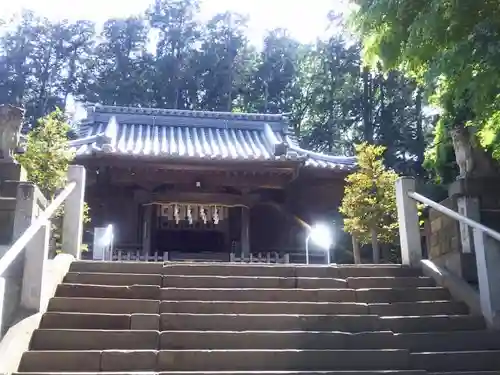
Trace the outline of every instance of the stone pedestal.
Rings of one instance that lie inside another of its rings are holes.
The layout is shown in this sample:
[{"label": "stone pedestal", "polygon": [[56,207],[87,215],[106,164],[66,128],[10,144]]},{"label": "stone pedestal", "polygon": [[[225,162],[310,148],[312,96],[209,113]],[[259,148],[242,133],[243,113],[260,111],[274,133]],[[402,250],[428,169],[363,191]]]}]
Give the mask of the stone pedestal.
[{"label": "stone pedestal", "polygon": [[[427,245],[430,259],[439,265],[444,267],[454,274],[473,284],[478,283],[476,260],[476,252],[471,228],[434,210],[430,210],[429,221],[427,228],[428,240]],[[497,190],[500,185],[500,178],[475,178],[473,179],[460,179],[451,184],[448,191],[449,197],[440,203],[446,207],[458,212],[467,217],[500,232],[500,195]]]},{"label": "stone pedestal", "polygon": [[[500,178],[496,177],[482,177],[484,178],[464,179],[456,180],[449,188],[449,196],[456,201],[457,211],[465,216],[497,231],[500,231],[500,195],[498,189],[500,185]],[[462,276],[466,281],[477,283],[476,251],[473,239],[473,230],[466,225],[460,225],[460,240],[461,268]]]},{"label": "stone pedestal", "polygon": [[11,161],[2,161],[0,158],[0,183],[7,181],[14,181],[23,182],[27,181],[27,173],[25,169],[19,164]]}]

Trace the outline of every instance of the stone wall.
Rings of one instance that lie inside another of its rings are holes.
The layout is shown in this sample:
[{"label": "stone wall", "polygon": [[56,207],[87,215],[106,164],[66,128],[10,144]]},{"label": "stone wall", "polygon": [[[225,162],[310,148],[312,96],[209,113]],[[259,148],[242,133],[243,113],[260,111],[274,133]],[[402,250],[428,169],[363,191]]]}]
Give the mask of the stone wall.
[{"label": "stone wall", "polygon": [[[428,218],[425,223],[426,241],[428,255],[429,259],[442,266],[461,275],[460,257],[461,249],[459,225],[457,221],[433,209],[430,209]],[[440,203],[447,208],[457,211],[457,205],[455,199],[448,198]]]},{"label": "stone wall", "polygon": [[[425,228],[428,253],[431,260],[472,284],[477,284],[477,274],[475,252],[472,240],[472,230],[468,236],[466,228],[461,235],[459,222],[431,209]],[[466,199],[476,200],[476,208],[467,214],[472,220],[478,220],[483,224],[495,230],[500,231],[500,195],[498,191],[500,180],[496,178],[476,178],[478,179],[458,180],[449,186],[449,198],[441,202],[445,207],[465,213],[458,208],[458,201]],[[466,238],[470,237],[470,245],[462,245],[462,237]]]},{"label": "stone wall", "polygon": [[[16,203],[17,186],[20,181],[24,181],[26,177],[25,171],[18,165],[11,163],[0,162],[0,259],[13,243],[14,221],[17,202]],[[0,313],[0,327],[5,331],[10,325],[15,314],[19,307],[21,292],[24,263],[24,255],[18,256],[2,276],[5,278],[5,286],[4,295],[0,297]],[[2,332],[0,332],[0,337],[2,336]]]},{"label": "stone wall", "polygon": [[[457,221],[433,209],[430,209],[429,214],[427,233],[428,233],[428,253],[430,258],[438,258],[446,254],[459,250],[460,248],[459,229]],[[453,210],[457,210],[456,203],[452,198],[448,198],[440,203],[444,206]]]}]

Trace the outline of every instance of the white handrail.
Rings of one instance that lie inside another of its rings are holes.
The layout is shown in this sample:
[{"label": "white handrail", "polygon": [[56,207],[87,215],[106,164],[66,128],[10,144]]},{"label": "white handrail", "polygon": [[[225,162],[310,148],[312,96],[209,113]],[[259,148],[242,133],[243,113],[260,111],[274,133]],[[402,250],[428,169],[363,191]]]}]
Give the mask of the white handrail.
[{"label": "white handrail", "polygon": [[50,204],[33,222],[29,227],[12,245],[0,260],[0,278],[11,264],[22,251],[33,237],[37,234],[38,230],[47,222],[75,188],[77,183],[74,181],[71,181]]},{"label": "white handrail", "polygon": [[408,196],[413,199],[430,207],[458,221],[468,225],[473,228],[481,231],[487,234],[491,237],[499,241],[500,241],[500,233],[481,224],[473,220],[462,215],[455,211],[445,207],[442,205],[422,195],[415,192],[408,192]]}]

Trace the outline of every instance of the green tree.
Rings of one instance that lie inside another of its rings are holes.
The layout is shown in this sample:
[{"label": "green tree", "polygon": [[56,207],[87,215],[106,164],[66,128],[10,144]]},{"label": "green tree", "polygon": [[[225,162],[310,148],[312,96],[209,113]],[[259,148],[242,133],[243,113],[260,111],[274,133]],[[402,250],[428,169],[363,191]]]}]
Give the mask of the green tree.
[{"label": "green tree", "polygon": [[361,45],[344,36],[348,33],[335,13],[328,15],[332,24],[330,37],[310,44],[303,44],[292,38],[285,29],[272,30],[265,36],[260,50],[249,41],[246,16],[224,11],[203,23],[198,0],[155,0],[142,15],[106,20],[98,36],[94,23],[84,20],[55,22],[28,11],[11,21],[0,22],[0,102],[24,105],[29,125],[36,125],[38,120],[58,107],[65,108],[69,94],[77,100],[113,105],[204,110],[281,113],[287,113],[291,129],[303,146],[322,152],[354,155],[353,144],[367,142],[385,146],[384,162],[399,173],[420,175],[425,138],[426,122],[422,115],[422,98],[414,82],[402,73],[394,70],[387,74],[377,66],[362,70]]},{"label": "green tree", "polygon": [[74,157],[74,153],[69,148],[67,143],[69,127],[65,120],[64,115],[59,109],[38,120],[38,126],[28,133],[26,144],[26,152],[17,156],[19,163],[26,169],[29,181],[36,184],[48,199],[53,199],[58,189],[63,188],[66,182],[66,174],[69,166]]},{"label": "green tree", "polygon": [[[400,69],[413,76],[433,97],[434,103],[442,109],[441,121],[442,125],[438,130],[440,138],[433,146],[440,147],[450,143],[445,139],[450,136],[456,156],[456,161],[462,176],[473,175],[487,175],[495,172],[495,166],[492,162],[491,155],[496,156],[495,150],[500,148],[500,124],[495,119],[500,108],[500,72],[497,67],[500,56],[500,8],[497,0],[462,0],[458,1],[424,0],[420,1],[408,0],[397,1],[387,0],[353,0],[359,7],[355,14],[354,24],[362,38],[367,62],[381,60],[385,69]],[[441,155],[440,150],[429,155]]]},{"label": "green tree", "polygon": [[83,63],[91,56],[94,37],[94,24],[88,21],[78,21],[72,24],[66,21],[52,22],[45,18],[40,17],[29,11],[24,11],[18,17],[6,22],[3,28],[0,23],[0,102],[23,105],[26,110],[26,118],[29,126],[36,124],[37,119],[51,112],[57,107],[63,107],[69,93],[74,94],[82,90],[88,81]]},{"label": "green tree", "polygon": [[101,32],[101,42],[93,49],[94,58],[86,62],[88,69],[88,83],[85,89],[85,96],[87,100],[104,104],[126,106],[148,105],[151,101],[152,94],[151,83],[155,80],[149,79],[148,62],[149,56],[146,51],[148,28],[144,20],[139,17],[130,17],[125,19],[111,19],[106,21]]},{"label": "green tree", "polygon": [[[58,108],[55,111],[40,119],[37,126],[27,134],[26,149],[25,153],[16,156],[18,162],[26,169],[29,181],[37,185],[44,195],[50,200],[54,199],[57,191],[65,186],[67,182],[66,176],[69,166],[74,158],[74,154],[68,146],[68,133],[70,128],[66,121],[63,113]],[[61,207],[53,217],[52,226],[53,250],[59,248],[61,236],[63,207]],[[84,223],[90,222],[89,213],[87,204],[85,204],[84,211]]]},{"label": "green tree", "polygon": [[356,146],[359,170],[347,177],[344,197],[339,211],[345,216],[344,229],[362,244],[371,243],[373,251],[373,263],[380,263],[380,251],[379,242],[393,244],[397,235],[397,216],[395,192],[395,182],[398,176],[394,171],[386,168],[383,163],[382,158],[385,148],[381,146],[376,146],[365,143]]}]

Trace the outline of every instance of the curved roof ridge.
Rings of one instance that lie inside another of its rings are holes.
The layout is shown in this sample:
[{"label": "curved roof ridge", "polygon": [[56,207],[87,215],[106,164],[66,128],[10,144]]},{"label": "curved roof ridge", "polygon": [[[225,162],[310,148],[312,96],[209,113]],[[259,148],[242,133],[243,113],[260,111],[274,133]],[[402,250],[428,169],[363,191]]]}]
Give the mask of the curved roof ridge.
[{"label": "curved roof ridge", "polygon": [[198,110],[187,110],[171,109],[153,108],[133,107],[115,106],[96,104],[91,104],[87,106],[92,109],[95,113],[104,113],[115,114],[119,113],[126,114],[138,114],[154,116],[173,116],[180,117],[203,118],[238,120],[259,121],[282,122],[288,122],[288,118],[282,114],[245,113],[229,112],[202,111]]}]

